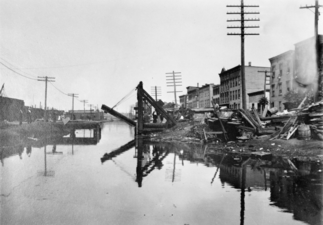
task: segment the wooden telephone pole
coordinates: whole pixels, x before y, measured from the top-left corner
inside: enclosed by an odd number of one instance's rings
[[[37,80],[40,81],[44,81],[45,83],[45,105],[44,116],[44,120],[47,122],[48,121],[47,116],[47,82],[55,82],[55,77],[47,77],[49,76],[41,77],[39,75]]]
[[[154,96],[155,96],[155,100],[157,103],[157,97],[160,97],[161,95],[161,87],[159,86],[155,86],[151,87],[151,95]]]
[[[241,5],[227,5],[227,7],[236,7],[240,8],[240,12],[228,12],[227,14],[231,15],[234,14],[238,14],[242,17],[239,19],[227,20],[227,22],[241,22],[241,26],[229,26],[226,28],[233,29],[240,28],[242,32],[238,33],[228,33],[228,35],[240,35],[241,37],[241,70],[242,100],[242,108],[245,109],[247,108],[246,101],[246,94],[245,75],[245,61],[244,40],[244,36],[247,35],[260,35],[257,33],[245,33],[245,29],[248,28],[259,28],[259,26],[245,26],[245,22],[248,21],[252,22],[259,21],[260,21],[258,18],[254,19],[245,19],[244,15],[247,14],[259,14],[259,12],[246,12],[245,13],[244,8],[249,7],[260,7],[256,5],[244,5],[244,1],[242,0],[241,1]]]
[[[320,6],[318,0],[315,0],[315,5],[313,6],[304,6],[299,8],[302,9],[307,9],[314,8],[315,10],[314,15],[315,13],[314,20],[314,32],[315,44],[316,56],[317,66],[318,84],[318,93],[314,95],[316,100],[316,97],[323,98],[322,93],[320,97],[320,91],[322,92],[323,84],[322,85],[323,79],[322,80],[323,72],[323,66],[321,61],[322,59],[322,52],[323,50],[320,51],[319,41],[318,30],[319,11],[319,7],[323,7],[321,4]]]
[[[78,94],[74,93],[70,93],[67,95],[72,97],[72,114],[71,118],[72,116],[71,120],[75,119],[74,118],[74,98],[78,98]]]
[[[173,72],[175,71],[168,73],[165,74],[170,74],[166,76],[166,83],[168,87],[174,87],[174,91],[170,91],[166,93],[174,93],[175,103],[175,105],[174,110],[177,106],[177,97],[176,93],[182,91],[177,91],[175,87],[182,86],[181,76],[181,72]]]

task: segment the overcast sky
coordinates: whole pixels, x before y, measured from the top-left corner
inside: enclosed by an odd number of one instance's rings
[[[75,109],[83,109],[83,99],[100,108],[102,104],[113,106],[133,89],[142,81],[147,92],[151,93],[151,86],[160,86],[162,91],[162,99],[166,101],[174,101],[171,87],[166,87],[166,73],[173,71],[182,73],[183,86],[179,88],[181,95],[186,93],[186,87],[211,83],[218,84],[220,80],[218,75],[223,67],[229,69],[240,64],[240,36],[227,36],[227,32],[239,32],[239,30],[227,29],[227,25],[240,25],[236,23],[228,23],[227,19],[239,18],[233,15],[226,15],[227,11],[238,11],[238,8],[229,8],[225,6],[241,4],[239,0],[121,0],[48,0],[0,0],[0,85],[5,84],[5,92],[8,97],[23,99],[26,105],[44,105],[45,91],[45,83],[35,80],[39,76],[48,76],[56,78],[54,83],[48,85],[48,106],[69,111],[72,106],[72,99],[64,94],[76,93],[80,96],[75,101]],[[300,9],[300,6],[313,5],[315,0],[245,0],[245,5],[258,4],[259,8],[250,8],[245,11],[259,11],[260,15],[251,15],[246,18],[260,18],[260,22],[250,22],[246,25],[259,25],[260,29],[250,29],[246,31],[261,33],[260,36],[246,36],[245,63],[251,62],[255,66],[271,66],[268,59],[294,48],[294,44],[314,35],[314,13],[307,9]],[[118,106],[118,111],[128,111],[129,105],[136,101],[134,92],[131,97]],[[322,33],[322,18],[319,24],[319,32]],[[16,74],[12,70],[28,78]]]

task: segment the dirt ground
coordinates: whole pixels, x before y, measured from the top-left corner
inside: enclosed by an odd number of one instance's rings
[[[151,134],[150,138],[155,141],[172,142],[203,142],[212,145],[216,145],[220,148],[226,148],[230,151],[239,153],[258,152],[264,152],[271,153],[276,156],[286,156],[290,158],[296,157],[300,159],[315,160],[323,160],[323,141],[313,139],[309,140],[299,140],[295,137],[288,140],[278,139],[272,140],[268,140],[268,136],[264,136],[254,137],[253,139],[245,140],[231,140],[227,142],[222,141],[217,138],[209,138],[205,141],[203,130],[210,131],[210,130],[206,124],[194,124],[194,122],[186,121],[177,124],[175,127],[165,130],[164,132]]]

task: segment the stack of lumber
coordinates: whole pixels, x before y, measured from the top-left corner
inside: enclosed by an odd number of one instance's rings
[[[323,103],[321,102],[318,104],[316,104],[309,109],[310,111],[309,118],[310,116],[310,123],[311,127],[317,135],[321,141],[322,139],[323,141]]]

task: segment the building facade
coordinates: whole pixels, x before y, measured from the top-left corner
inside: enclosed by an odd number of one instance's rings
[[[207,108],[212,107],[213,89],[214,84],[212,83],[210,84],[206,84],[199,88],[198,102],[199,102],[198,108]]]
[[[180,107],[187,108],[187,95],[183,95],[179,96],[180,103]]]
[[[187,108],[197,108],[197,98],[199,90],[199,88],[197,87],[191,86],[189,86],[185,89],[187,89],[187,98],[186,96],[187,102]]]
[[[283,103],[285,103],[284,95],[292,90],[295,92],[307,92],[311,91],[316,92],[318,85],[318,80],[317,65],[316,56],[315,41],[314,37],[310,38],[295,44],[294,49],[283,53],[273,57],[269,59],[271,66],[270,95],[270,107],[276,107],[279,111],[283,111],[285,108]],[[319,35],[318,41],[319,45],[319,49],[323,49],[323,35]]]
[[[284,110],[284,105],[282,104],[286,101],[282,98],[286,93],[293,89],[294,84],[293,73],[293,68],[294,52],[295,51],[291,50],[271,58],[269,60],[271,64],[271,71],[270,94],[270,107],[276,107],[280,111]]]
[[[228,108],[237,109],[242,108],[242,94],[241,71],[241,66],[239,65],[235,67],[228,70],[222,69],[221,73],[219,74],[220,78],[220,106],[225,106]],[[251,66],[250,62],[249,65],[245,67],[245,81],[246,93],[245,97],[246,101],[246,105],[249,110],[253,106],[249,102],[248,94],[257,91],[264,91],[265,85],[265,73],[259,71],[269,71],[270,69],[269,67]]]

